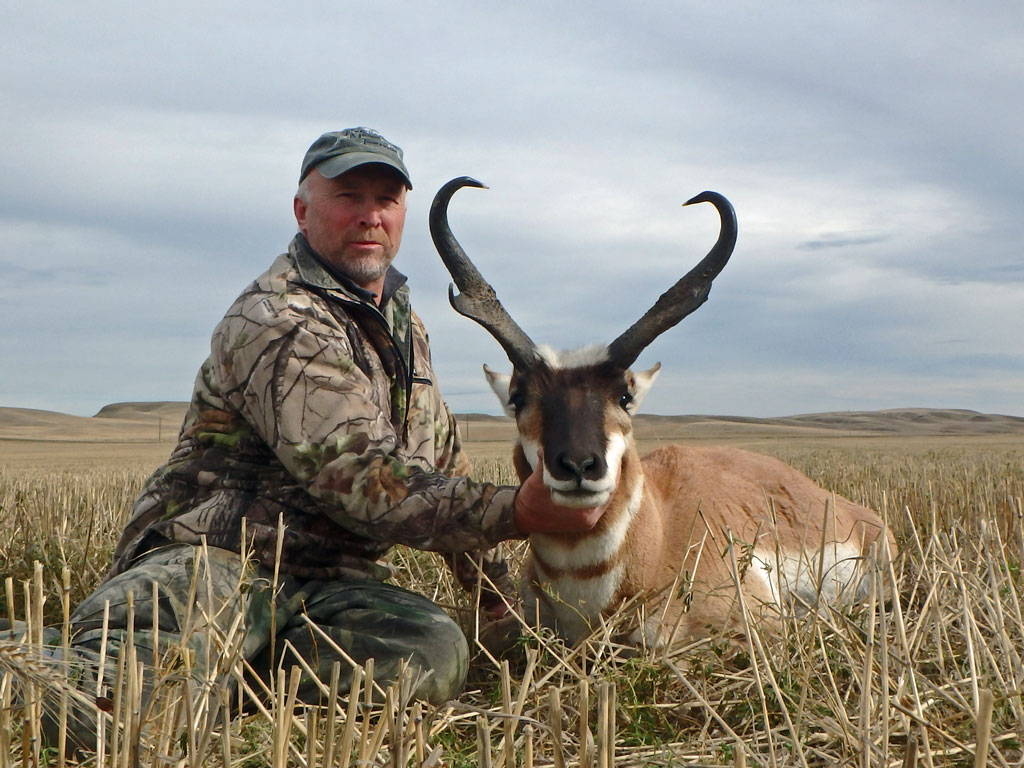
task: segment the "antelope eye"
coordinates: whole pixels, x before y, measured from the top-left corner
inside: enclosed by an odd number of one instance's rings
[[[518,392],[510,393],[508,404],[517,412],[524,406],[525,402],[524,396]]]
[[[619,400],[619,404],[623,409],[627,409],[632,404],[634,399],[632,395],[628,392],[624,393]]]

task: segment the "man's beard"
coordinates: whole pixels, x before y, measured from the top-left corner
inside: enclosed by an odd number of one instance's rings
[[[336,269],[358,285],[366,285],[377,281],[386,274],[394,257],[374,257],[348,258],[334,265]]]

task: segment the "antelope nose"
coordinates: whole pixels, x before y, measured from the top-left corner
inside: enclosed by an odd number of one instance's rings
[[[578,483],[582,482],[585,473],[592,469],[598,464],[598,460],[596,456],[591,455],[578,460],[566,454],[561,454],[557,460],[558,466],[568,472],[576,479]]]

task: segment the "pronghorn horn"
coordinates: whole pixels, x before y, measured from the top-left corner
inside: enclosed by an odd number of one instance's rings
[[[721,223],[719,236],[714,246],[703,259],[671,288],[662,295],[644,316],[609,345],[608,352],[611,361],[622,368],[629,368],[639,355],[653,340],[701,306],[708,298],[712,282],[725,266],[735,246],[737,234],[737,220],[733,207],[725,197],[715,192],[706,191],[687,201],[684,205],[706,202],[712,203],[718,211]]]
[[[451,232],[447,215],[448,204],[455,191],[466,186],[486,188],[483,184],[469,177],[459,177],[448,182],[435,194],[429,214],[429,226],[434,245],[459,289],[460,295],[455,294],[454,286],[449,286],[450,303],[456,311],[482,325],[501,345],[516,369],[522,370],[530,367],[536,359],[535,352],[536,346],[509,315],[498,299],[495,292],[472,263]]]

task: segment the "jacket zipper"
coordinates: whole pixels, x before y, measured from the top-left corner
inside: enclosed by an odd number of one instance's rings
[[[381,325],[391,345],[395,350],[402,367],[405,402],[402,429],[402,438],[404,443],[408,438],[409,414],[412,391],[412,386],[417,380],[414,374],[414,346],[412,336],[412,325],[410,321],[408,352],[408,361],[399,341],[395,339],[386,319],[377,307],[370,304],[357,301],[330,289],[325,289],[326,299],[332,299],[343,305],[355,307],[361,310],[369,310],[368,315]],[[422,382],[431,383],[426,378]]]

